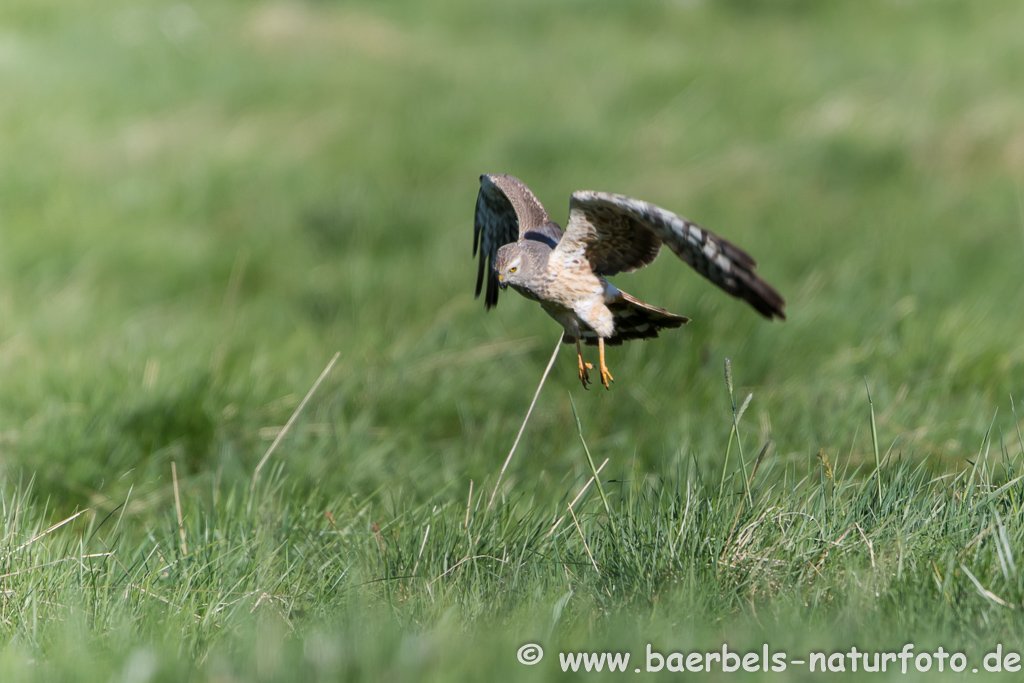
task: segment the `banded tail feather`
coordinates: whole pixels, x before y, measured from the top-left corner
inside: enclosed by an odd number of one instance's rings
[[[660,330],[677,328],[691,321],[687,317],[674,314],[665,309],[647,304],[620,290],[615,299],[606,305],[614,316],[614,336],[605,339],[605,345],[620,346],[625,341],[637,339],[648,339],[657,337]],[[581,326],[581,341],[590,346],[598,345],[599,335],[588,327]],[[562,338],[567,343],[571,343],[575,340]]]

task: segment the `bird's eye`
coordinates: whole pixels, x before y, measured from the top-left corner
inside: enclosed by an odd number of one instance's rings
[[[511,267],[509,270],[510,273],[514,273],[517,271],[517,267]]]

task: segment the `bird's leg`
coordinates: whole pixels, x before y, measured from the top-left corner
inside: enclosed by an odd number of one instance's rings
[[[592,364],[584,362],[582,355],[582,351],[579,338],[576,339],[576,344],[578,359],[579,376],[584,388],[587,389],[590,382],[587,370],[593,368]]]
[[[609,387],[609,383],[614,381],[614,379],[607,367],[605,363],[605,357],[604,338],[599,336],[599,350],[600,366],[601,380],[607,390]]]

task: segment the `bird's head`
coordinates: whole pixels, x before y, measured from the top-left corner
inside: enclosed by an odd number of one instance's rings
[[[503,289],[507,288],[510,284],[515,285],[520,283],[520,273],[523,267],[523,254],[518,244],[512,243],[501,247],[497,252],[494,264],[495,270],[498,276],[499,286]]]

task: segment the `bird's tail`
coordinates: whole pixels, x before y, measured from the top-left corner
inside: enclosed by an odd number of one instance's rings
[[[620,290],[612,301],[606,304],[614,318],[614,336],[605,339],[605,345],[617,346],[628,340],[653,338],[658,336],[659,329],[677,328],[691,320],[687,317],[676,315],[664,309],[647,304]],[[592,329],[582,329],[581,340],[592,346],[597,345],[599,336]]]

